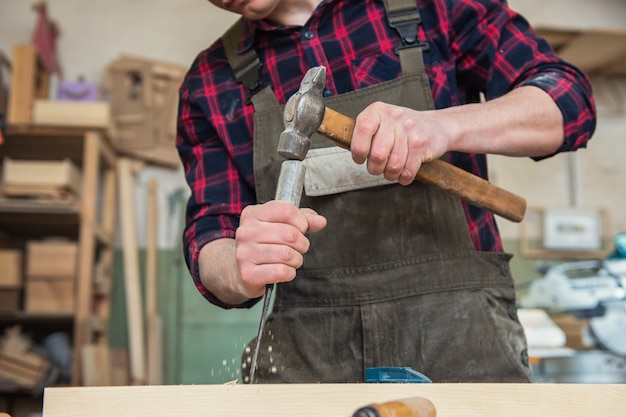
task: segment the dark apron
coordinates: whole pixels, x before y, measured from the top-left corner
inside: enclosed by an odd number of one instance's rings
[[[266,383],[364,382],[365,367],[410,367],[423,373],[436,382],[470,381],[475,382],[528,382],[531,378],[523,330],[516,316],[514,284],[509,271],[509,254],[474,251],[460,200],[440,190],[417,182],[409,186],[401,186],[367,174],[364,167],[353,163],[348,152],[337,147],[329,140],[315,134],[307,159],[307,180],[301,206],[313,208],[328,219],[328,226],[321,232],[308,235],[312,245],[294,281],[276,285],[274,308],[268,320],[259,354],[255,382]],[[357,91],[325,99],[327,106],[352,117],[372,102],[381,101],[421,110],[433,109],[433,103],[420,47],[403,51],[401,78]],[[254,144],[254,172],[258,203],[273,200],[282,158],[277,153],[279,135],[284,130],[283,105],[278,105],[270,87],[251,99],[255,106]],[[247,378],[254,340],[244,352],[241,365],[244,382]]]

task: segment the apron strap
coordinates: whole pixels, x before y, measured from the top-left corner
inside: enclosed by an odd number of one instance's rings
[[[384,0],[384,4],[387,14],[388,24],[398,32],[401,42],[395,51],[400,57],[400,61],[403,74],[424,73],[424,65],[422,51],[429,50],[429,45],[424,42],[420,42],[417,35],[418,31],[418,27],[422,22],[421,16],[415,0]]]
[[[255,105],[255,109],[260,109],[265,104],[277,104],[277,101],[270,85],[261,80],[261,72],[263,64],[261,63],[255,50],[251,48],[243,53],[238,53],[238,45],[243,32],[243,21],[240,17],[224,34],[222,40],[227,58],[238,82],[244,85],[247,89],[247,104],[251,102]]]

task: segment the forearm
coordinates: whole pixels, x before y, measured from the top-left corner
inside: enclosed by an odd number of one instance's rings
[[[242,294],[242,289],[236,284],[241,281],[238,264],[235,255],[235,239],[223,238],[208,242],[200,251],[198,259],[198,268],[201,284],[217,298],[224,303],[228,305],[235,306],[241,305],[250,299]]]
[[[556,152],[563,143],[563,116],[552,98],[542,89],[532,86],[522,86],[499,98],[482,103],[470,104],[441,110],[437,112],[441,123],[449,128],[449,150],[472,153],[536,157],[548,156]]]

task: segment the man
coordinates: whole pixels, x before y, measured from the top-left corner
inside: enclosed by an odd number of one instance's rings
[[[272,0],[224,1],[210,0],[214,5],[242,15],[243,19],[195,60],[181,88],[177,145],[191,191],[184,237],[187,263],[198,289],[212,303],[227,308],[251,306],[259,300],[267,284],[278,283],[274,309],[268,322],[255,379],[260,382],[362,382],[365,367],[410,366],[438,382],[466,381],[523,382],[531,380],[524,334],[516,315],[514,286],[493,215],[413,180],[422,163],[441,158],[486,179],[486,153],[541,158],[585,146],[595,128],[595,108],[588,79],[575,68],[561,60],[503,0],[406,1]],[[296,92],[307,69],[320,65],[327,67],[326,105],[357,118],[350,152],[317,137],[306,159],[308,184],[331,176],[323,191],[307,185],[300,209],[273,199],[281,159],[275,150],[283,127],[282,105]],[[244,378],[248,373],[249,355],[243,355]]]

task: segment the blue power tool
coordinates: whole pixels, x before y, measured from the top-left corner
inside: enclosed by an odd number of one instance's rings
[[[423,374],[408,367],[376,367],[374,368],[366,368],[365,375],[365,383],[432,383],[432,380]]]

